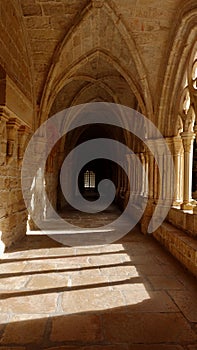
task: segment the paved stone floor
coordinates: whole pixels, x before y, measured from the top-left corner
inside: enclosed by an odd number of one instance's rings
[[[0,350],[48,349],[53,350],[150,350],[197,350],[197,280],[187,273],[153,238],[142,235],[137,227],[121,240],[107,246],[93,247],[71,248],[62,246],[46,236],[28,236],[13,249],[8,252],[0,262]],[[114,218],[113,211],[110,217]]]

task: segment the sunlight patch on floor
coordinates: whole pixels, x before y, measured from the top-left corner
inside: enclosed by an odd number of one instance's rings
[[[130,298],[129,305],[140,303],[150,298],[148,293],[136,268],[132,263],[122,244],[117,243],[109,245],[81,247],[72,248],[66,247],[57,247],[23,250],[19,252],[6,253],[1,263],[1,275],[0,290],[1,294],[0,307],[2,311],[2,315],[7,312],[12,323],[21,320],[25,320],[41,318],[51,314],[56,315],[73,314],[92,311],[108,311],[129,306],[125,300],[124,291],[128,292],[135,297]],[[3,323],[2,317],[0,322]]]

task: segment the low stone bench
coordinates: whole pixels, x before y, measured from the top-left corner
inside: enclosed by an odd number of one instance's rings
[[[165,221],[152,235],[167,248],[171,253],[174,256],[191,272],[197,277],[197,240],[195,237],[191,237],[186,233],[182,230],[177,228],[170,224]]]

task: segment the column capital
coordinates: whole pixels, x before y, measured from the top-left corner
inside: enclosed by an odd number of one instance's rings
[[[31,129],[27,126],[25,125],[21,125],[18,130],[19,139],[22,138],[27,137],[32,133]]]
[[[181,206],[181,209],[185,210],[189,210],[193,209],[193,206],[191,200],[191,192],[192,166],[192,157],[191,157],[193,149],[193,143],[195,136],[195,132],[191,132],[187,131],[189,132],[182,132],[181,135],[182,140],[184,149],[184,185],[183,202]]]
[[[21,125],[18,130],[18,155],[19,163],[22,160],[24,155],[26,143],[31,132],[30,128],[24,125]]]
[[[21,125],[21,122],[16,118],[10,118],[7,122],[7,127],[10,128],[19,129]]]
[[[18,136],[17,132],[21,124],[17,118],[11,118],[7,121],[6,125],[7,131],[7,155],[9,158],[9,162],[13,160],[13,158],[17,158],[18,139],[17,134]]]
[[[143,152],[141,152],[140,154],[140,158],[143,162],[145,160],[145,156]]]
[[[148,151],[149,154],[150,152],[155,154],[162,155],[168,153],[166,154],[171,154],[171,153],[173,142],[172,138],[160,138],[156,139],[151,139],[147,141]]]
[[[181,152],[183,148],[182,139],[180,136],[177,136],[173,138],[173,145],[174,155],[179,155]]]
[[[195,133],[193,132],[183,132],[182,131],[181,136],[183,143],[184,151],[190,153],[192,149],[193,142],[195,137]]]
[[[10,116],[9,115],[8,110],[7,112],[6,107],[2,106],[0,106],[0,121],[8,122],[6,121],[8,121]]]
[[[196,139],[197,142],[197,123],[194,127],[194,131]]]

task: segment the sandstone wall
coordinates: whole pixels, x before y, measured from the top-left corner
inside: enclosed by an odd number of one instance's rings
[[[0,229],[1,239],[7,248],[9,246],[24,236],[26,232],[27,216],[26,208],[23,199],[21,188],[21,170],[22,160],[30,130],[27,126],[23,125],[19,119],[12,117],[8,109],[1,107],[0,110]]]
[[[32,100],[32,85],[31,68],[30,57],[31,53],[27,51],[27,40],[26,35],[21,18],[21,11],[18,5],[18,1],[14,0],[0,0],[0,5],[0,63],[10,77],[17,86],[31,102]]]

